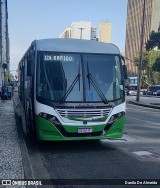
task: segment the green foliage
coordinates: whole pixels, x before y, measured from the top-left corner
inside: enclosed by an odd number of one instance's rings
[[[143,52],[142,57],[142,70],[146,70],[147,71],[150,67],[151,69],[157,60],[157,57],[159,60],[160,56],[160,51],[151,51],[149,52],[145,51],[147,52]],[[139,66],[140,60],[140,56],[138,55],[136,55],[134,59],[134,62],[137,67]]]
[[[153,82],[155,85],[159,85],[160,83],[160,72],[153,71],[152,73],[153,75]]]
[[[160,57],[160,51],[156,51],[152,50],[153,51],[149,51],[149,59],[148,66],[150,67],[154,66],[153,65],[156,61],[156,59]]]
[[[148,52],[143,52],[142,57],[142,70],[143,70],[147,69],[149,60],[149,57]],[[137,54],[134,59],[135,60],[133,60],[136,66],[139,67],[140,59],[140,58],[139,54]]]
[[[154,50],[147,52],[143,52],[142,57],[142,78],[141,83],[143,88],[145,88],[149,85],[160,83],[160,51],[152,51]],[[140,59],[139,55],[136,55],[134,59],[134,62],[137,67],[139,67]]]
[[[160,57],[158,57],[152,67],[152,70],[158,72],[160,72]]]
[[[142,75],[141,82],[142,89],[143,88],[148,88],[148,87],[150,84],[149,78],[145,75]]]
[[[160,83],[160,51],[156,50],[153,50],[156,46],[159,50],[160,48],[160,32],[158,32],[152,31],[150,34],[149,39],[146,44],[145,49],[146,47],[146,51],[142,53],[142,71],[143,73],[141,83],[142,81],[142,86],[144,86],[144,87],[148,84],[156,84]],[[134,59],[134,62],[137,67],[139,67],[140,57],[139,55],[136,55]]]
[[[146,43],[146,50],[149,51],[153,50],[155,47],[159,47],[157,48],[160,49],[160,32],[158,32],[152,31],[150,34],[149,39]]]

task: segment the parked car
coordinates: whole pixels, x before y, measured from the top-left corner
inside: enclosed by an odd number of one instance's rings
[[[137,91],[133,90],[130,90],[129,93],[129,95],[137,95]]]
[[[147,89],[141,89],[142,95],[147,95]]]
[[[157,91],[160,90],[160,85],[152,85],[151,87],[150,85],[147,91],[147,95],[157,95]]]
[[[157,96],[160,96],[160,90],[157,91]]]

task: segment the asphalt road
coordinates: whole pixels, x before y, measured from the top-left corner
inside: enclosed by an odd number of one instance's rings
[[[24,140],[19,127],[20,122],[17,119],[17,124],[21,146],[25,175],[26,178],[49,179],[78,179],[83,183],[83,179],[93,180],[92,185],[87,185],[84,187],[97,187],[97,185],[94,185],[96,179],[144,179],[142,180],[151,179],[160,179],[160,110],[146,108],[138,106],[127,104],[126,123],[123,139],[117,140],[87,141],[61,142],[45,142],[41,143],[33,141]],[[98,187],[111,187],[112,186],[100,185]],[[55,187],[66,187],[61,185]],[[71,186],[70,187],[81,187],[81,186]],[[152,187],[151,185],[144,187]],[[134,186],[126,186],[130,188]]]
[[[140,102],[147,104],[150,104],[148,105],[153,104],[154,104],[158,106],[160,106],[160,96],[149,96],[151,97],[147,96],[143,95],[145,96],[140,96]],[[129,101],[136,101],[136,96],[126,96],[126,100]]]

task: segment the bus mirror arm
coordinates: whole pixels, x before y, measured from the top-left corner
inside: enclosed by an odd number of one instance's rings
[[[121,58],[125,65],[125,57],[121,55]]]
[[[121,66],[123,66],[123,69],[124,79],[128,79],[127,66],[125,64]]]

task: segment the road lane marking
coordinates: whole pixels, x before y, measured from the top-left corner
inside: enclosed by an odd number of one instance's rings
[[[152,151],[147,151],[148,149],[147,150],[137,151],[132,151],[132,154],[137,155],[139,157],[141,158],[139,159],[148,160],[157,160],[155,161],[160,160],[160,156],[156,151],[156,153]]]
[[[134,151],[133,153],[140,156],[145,155],[152,155],[152,153],[147,151]]]
[[[140,121],[147,123],[156,125],[160,125],[160,123],[149,121],[143,120],[138,118],[130,117],[132,116],[127,116],[127,118],[128,118]]]

